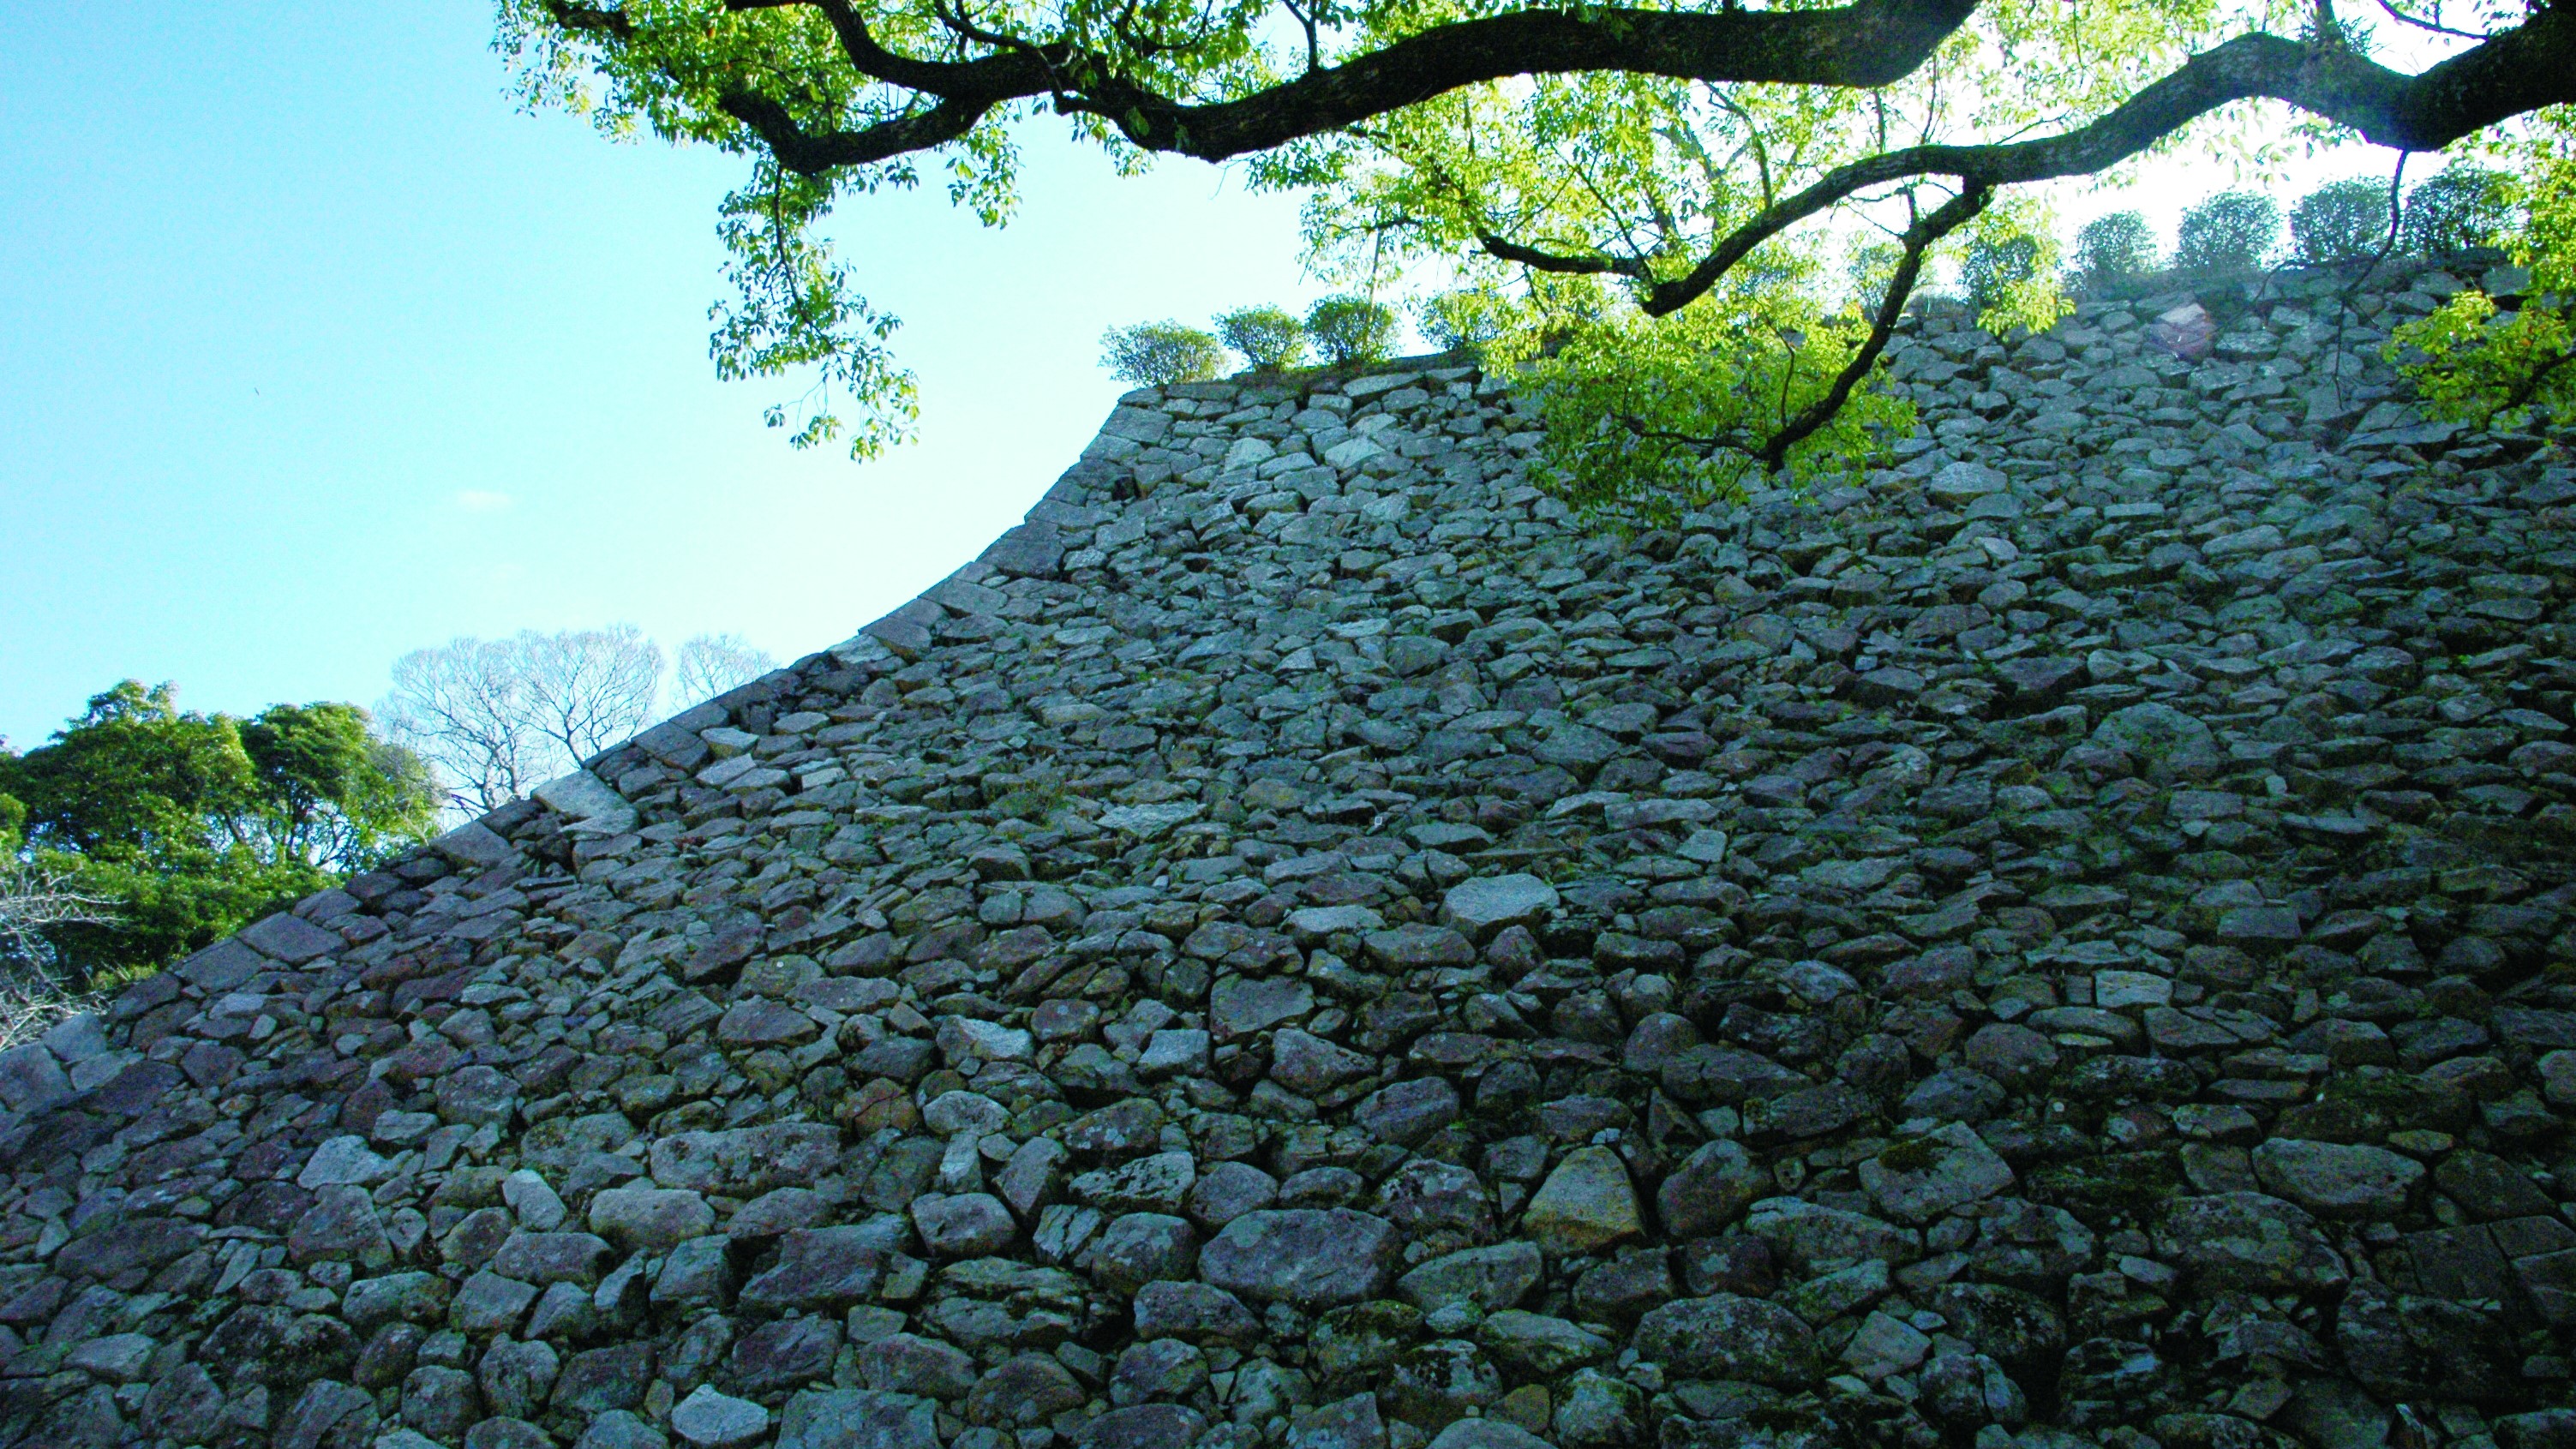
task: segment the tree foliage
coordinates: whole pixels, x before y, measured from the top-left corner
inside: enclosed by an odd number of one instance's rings
[[[2064,295],[2057,263],[2059,249],[2043,215],[2031,208],[2008,204],[1988,208],[1968,229],[1968,244],[1961,265],[1961,286],[1981,325],[2000,335],[2014,327],[2043,331],[2072,309],[2072,302]]]
[[[2186,210],[2178,229],[2174,265],[2179,272],[2205,274],[2259,269],[2266,264],[2278,242],[2282,222],[2277,205],[2263,193],[2239,190],[2219,193]]]
[[[1505,335],[1511,314],[1508,304],[1487,289],[1457,288],[1421,297],[1415,308],[1416,330],[1443,353],[1479,353]]]
[[[1961,287],[1972,307],[1981,314],[2007,300],[2015,288],[2025,285],[2039,274],[2037,239],[2026,234],[1990,239],[1981,237],[1970,245],[1961,264]]]
[[[1117,379],[1145,387],[1209,380],[1217,376],[1223,365],[1223,352],[1215,335],[1173,320],[1110,329],[1102,335],[1103,364]]]
[[[2016,187],[2106,172],[2154,149],[2211,139],[2238,102],[2276,101],[2295,117],[2405,151],[2433,151],[2576,96],[2576,10],[2562,0],[2490,0],[2485,33],[2419,75],[2371,59],[2360,19],[2282,0],[1866,0],[1812,4],[1527,8],[1508,0],[987,0],[500,0],[500,45],[531,102],[582,108],[611,134],[645,131],[742,155],[751,177],[722,215],[737,298],[719,307],[719,363],[742,373],[804,366],[882,406],[853,425],[862,442],[901,429],[910,386],[882,350],[890,323],[861,300],[814,230],[837,199],[936,180],[987,224],[1011,212],[1020,121],[1051,113],[1127,168],[1157,154],[1250,161],[1255,184],[1307,192],[1306,233],[1317,266],[1357,292],[1395,296],[1421,270],[1501,298],[1516,329],[1503,351],[1533,357],[1626,348],[1649,373],[1703,343],[1734,352],[1722,368],[1785,385],[1758,403],[1687,385],[1718,409],[1689,426],[1700,447],[1777,468],[1824,426],[1779,396],[1853,399],[1922,272],[2016,215]],[[1897,253],[1871,272],[1889,285],[1843,313],[1863,325],[1798,327],[1794,348],[1771,323],[1800,314],[1832,233],[1873,233]],[[2271,237],[2205,225],[2183,240],[2186,265],[2219,265],[2259,255]],[[2050,283],[2009,287],[2011,316],[2045,315]],[[1731,331],[1691,312],[1762,324]]]
[[[2141,212],[2127,210],[2098,217],[2079,230],[2072,278],[2079,287],[2096,288],[2127,280],[2154,270],[2157,250],[2154,232]]]
[[[2376,254],[2390,234],[2392,213],[2390,183],[2361,176],[2328,183],[2302,197],[2293,207],[2288,221],[2294,258],[2304,266],[2325,266]]]
[[[2512,174],[2464,160],[2454,160],[2435,176],[2415,186],[2407,195],[2403,223],[2402,245],[2410,254],[2437,259],[2498,242],[2512,225],[2517,187]]]
[[[1331,364],[1344,365],[1377,361],[1392,354],[1398,321],[1391,309],[1368,298],[1353,296],[1330,296],[1313,303],[1307,315],[1304,329]]]
[[[240,926],[274,903],[316,890],[425,836],[433,827],[437,802],[427,767],[416,755],[378,735],[367,713],[350,704],[277,705],[250,719],[180,710],[171,686],[126,681],[99,695],[45,745],[18,756],[0,752],[0,797],[12,802],[6,854],[23,881],[42,876],[53,893],[95,905],[41,924],[48,947],[79,973],[156,966]]]
[[[1258,372],[1277,373],[1299,365],[1305,356],[1307,341],[1305,326],[1296,316],[1277,306],[1267,305],[1235,309],[1216,318],[1217,334],[1224,345],[1245,356],[1250,366]]]
[[[2455,193],[2481,197],[2459,213],[2473,217],[2480,206],[2502,211],[2518,202],[2526,218],[2511,239],[2510,256],[2528,274],[2524,286],[2504,298],[2489,294],[2484,281],[2456,293],[2431,315],[2395,329],[2389,349],[2440,416],[2483,424],[2527,426],[2542,409],[2564,418],[2576,411],[2576,249],[2576,115],[2563,110],[2550,114],[2514,149],[2519,183],[2500,198],[2476,177],[2466,177]],[[2481,223],[2464,221],[2454,238]]]

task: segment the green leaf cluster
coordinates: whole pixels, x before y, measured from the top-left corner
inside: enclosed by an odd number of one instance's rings
[[[1632,526],[1663,526],[1690,509],[1741,499],[1764,475],[1759,455],[1765,439],[1823,395],[1864,337],[1866,327],[1850,313],[1827,317],[1799,294],[1749,292],[1657,319],[1623,311],[1585,315],[1567,308],[1550,326],[1523,321],[1488,351],[1498,364],[1516,366],[1542,426],[1535,480],[1576,508]],[[1861,390],[1826,426],[1789,450],[1791,472],[1810,484],[1857,480],[1886,440],[1912,430],[1912,405],[1878,390]]]
[[[438,798],[428,771],[414,754],[377,736],[365,711],[348,704],[277,705],[250,719],[180,710],[169,684],[148,688],[130,679],[99,695],[45,745],[17,755],[0,748],[0,850],[67,874],[82,894],[112,902],[114,923],[63,926],[49,934],[62,964],[81,974],[155,967],[245,924],[276,904],[326,886],[433,832]]]
[[[1306,326],[1296,316],[1277,306],[1263,305],[1235,309],[1216,318],[1217,334],[1224,345],[1245,356],[1254,371],[1279,374],[1302,363],[1307,347]]]
[[[2503,151],[2516,164],[2509,174],[2454,164],[2416,193],[2443,184],[2425,208],[2427,232],[2437,241],[2501,233],[2508,253],[2527,278],[2513,296],[2496,297],[2477,284],[2455,294],[2432,314],[2394,330],[2386,353],[2412,379],[2436,415],[2481,425],[2528,427],[2544,412],[2563,419],[2576,412],[2576,263],[2576,111],[2562,108],[2540,114],[2527,133]]]
[[[2179,226],[2173,264],[2177,270],[2192,274],[2213,274],[2253,270],[2264,267],[2278,242],[2281,225],[2280,210],[2269,196],[2254,191],[2236,190],[2213,195],[2186,211]]]
[[[2153,230],[2141,212],[2128,210],[2104,215],[2086,224],[2079,232],[2072,280],[2078,287],[2097,288],[2125,281],[2155,270],[2158,249]]]
[[[2302,197],[2291,210],[2289,225],[2294,257],[2303,266],[2326,266],[2377,254],[2390,231],[2391,195],[2389,183],[2362,176],[2328,183]]]
[[[1219,375],[1225,356],[1215,335],[1173,320],[1110,329],[1102,335],[1103,365],[1119,380],[1142,386],[1157,386],[1209,380]]]
[[[727,256],[722,268],[730,291],[711,307],[710,353],[721,379],[775,378],[812,368],[812,384],[800,398],[767,406],[763,419],[772,428],[791,428],[790,443],[800,449],[847,437],[851,457],[865,459],[911,436],[919,413],[914,375],[895,363],[887,342],[901,320],[873,308],[854,290],[847,267],[833,259],[829,242],[816,236],[815,227],[831,209],[832,187],[826,180],[789,174],[773,162],[762,162],[753,184],[726,197],[717,230]]]

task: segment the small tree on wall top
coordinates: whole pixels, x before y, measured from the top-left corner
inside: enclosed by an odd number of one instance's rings
[[[1204,331],[1169,320],[1113,329],[1103,334],[1103,363],[1116,378],[1143,386],[1154,386],[1210,380],[1219,374],[1224,356],[1216,337]]]
[[[1378,360],[1391,354],[1398,320],[1390,309],[1369,299],[1349,296],[1335,296],[1322,299],[1311,306],[1306,321],[1307,331],[1332,364],[1340,365]]]
[[[2185,212],[2178,233],[2174,264],[2181,272],[2206,274],[2260,269],[2266,262],[2278,240],[2281,224],[2278,206],[2267,196],[2251,191],[2231,191],[2212,196]]]
[[[1239,308],[1216,318],[1218,335],[1225,345],[1244,355],[1254,371],[1276,373],[1300,364],[1307,348],[1306,327],[1293,314],[1273,305]]]
[[[2079,232],[2073,279],[2078,286],[2098,287],[2132,278],[2154,270],[2157,249],[2153,232],[2142,213],[2132,210],[2107,214],[2086,224]]]
[[[2294,256],[2302,265],[2322,266],[2372,255],[2389,236],[2392,213],[2390,184],[2368,178],[2352,178],[2324,185],[2306,195],[2293,207],[2289,222]]]

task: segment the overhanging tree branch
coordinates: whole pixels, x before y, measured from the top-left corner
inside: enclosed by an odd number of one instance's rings
[[[1873,369],[1891,337],[1916,284],[1930,247],[1981,213],[1992,200],[1991,187],[1963,192],[1912,225],[1901,237],[1902,255],[1871,324],[1870,334],[1824,396],[1811,403],[1766,442],[1760,453],[1765,467],[1776,470],[1784,464],[1789,451],[1831,421],[1840,412],[1861,380]]]
[[[976,30],[994,53],[963,61],[936,61],[901,55],[879,42],[850,0],[726,0],[737,11],[812,7],[824,15],[857,73],[933,101],[926,109],[851,129],[813,129],[788,106],[747,83],[726,91],[719,106],[758,135],[785,168],[806,175],[875,163],[958,140],[1009,101],[1050,96],[1058,112],[1100,116],[1138,147],[1218,161],[1327,134],[1464,86],[1520,75],[1615,71],[1696,81],[1878,88],[1910,74],[1971,15],[1976,0],[1869,0],[1821,11],[1532,10],[1445,24],[1232,100],[1188,104],[1121,77],[1111,59],[1059,41],[1032,41]],[[1987,145],[1919,145],[1840,167],[1731,232],[1689,273],[1650,288],[1643,305],[1664,314],[1696,300],[1763,241],[1867,188],[1923,175],[1950,175],[1970,190],[2097,172],[2140,152],[2211,111],[2240,99],[2276,98],[2399,150],[2433,150],[2514,115],[2576,99],[2576,10],[2551,3],[2526,22],[2413,76],[2394,71],[2348,49],[2252,33],[2198,54],[2097,121],[2055,137]],[[1634,259],[1566,256],[1488,236],[1479,240],[1497,257],[1546,270],[1645,277]],[[564,27],[625,39],[634,28],[623,12],[550,0],[549,10]]]
[[[2319,48],[2265,34],[2242,36],[2194,57],[2098,120],[2073,131],[2032,141],[1984,146],[1926,145],[1888,152],[1837,169],[1728,234],[1691,273],[1653,287],[1643,304],[1651,314],[1667,314],[1697,299],[1763,242],[1867,188],[1919,176],[1948,174],[1973,189],[2096,173],[2144,150],[2209,112],[2237,100],[2272,97],[2352,128],[2374,143],[2405,151],[2433,150],[2500,121],[2550,104],[2576,102],[2576,12],[2552,6],[2526,24],[2412,77],[2396,72],[2345,49]]]
[[[1321,135],[1469,85],[1532,73],[1626,72],[1689,80],[1871,88],[1892,83],[1910,73],[1973,13],[1976,0],[1864,0],[1835,10],[1689,13],[1611,8],[1527,11],[1444,24],[1344,62],[1228,100],[1190,104],[1123,78],[1111,57],[1080,52],[1066,42],[1015,41],[998,53],[969,61],[935,62],[898,55],[879,43],[847,0],[726,0],[730,10],[817,7],[832,24],[851,66],[868,78],[985,110],[1009,100],[1051,96],[1060,112],[1100,116],[1140,148],[1220,161]],[[906,149],[887,122],[852,130],[756,129],[790,169],[812,171],[873,162]],[[569,6],[555,11],[567,27],[624,33],[563,18]]]
[[[2191,57],[2114,108],[2061,134],[1980,144],[1931,144],[1941,96],[1952,86],[1933,58],[1974,16],[1978,0],[1849,0],[1835,8],[1749,10],[1733,2],[1688,11],[1563,5],[1430,24],[1325,65],[1318,31],[1348,19],[1283,0],[1307,32],[1298,74],[1247,81],[1244,55],[1257,14],[1200,10],[1186,13],[1110,0],[1024,10],[1018,19],[970,15],[961,0],[919,0],[873,23],[900,29],[892,43],[874,29],[863,0],[724,0],[724,9],[814,11],[822,25],[707,25],[701,13],[645,6],[633,12],[572,0],[519,0],[674,111],[653,113],[653,124],[690,136],[764,146],[781,170],[812,179],[960,144],[975,146],[988,122],[1026,102],[1088,120],[1143,150],[1218,161],[1335,135],[1385,149],[1405,165],[1427,164],[1372,136],[1369,122],[1457,90],[1514,78],[1603,74],[1731,86],[1751,84],[1878,91],[1881,151],[1825,172],[1785,197],[1803,166],[1793,146],[1788,155],[1765,154],[1758,126],[1740,109],[1761,173],[1760,209],[1717,239],[1697,264],[1674,276],[1662,265],[1683,228],[1706,223],[1667,206],[1648,181],[1653,225],[1661,231],[1654,257],[1636,255],[1632,224],[1616,197],[1593,195],[1603,225],[1521,239],[1462,191],[1465,230],[1491,256],[1539,271],[1626,278],[1650,315],[1670,314],[1700,299],[1766,242],[1877,189],[1940,177],[1956,185],[1958,197],[1905,232],[1903,261],[1880,303],[1865,343],[1827,392],[1765,440],[1744,433],[1720,444],[1774,465],[1833,418],[1876,362],[1933,245],[1975,215],[2001,187],[2100,172],[2161,142],[2228,103],[2270,98],[2403,152],[2433,149],[2545,106],[2576,103],[2576,0],[2532,0],[2529,18],[2416,75],[2386,68],[2340,40],[2331,0],[2316,0],[2317,39],[2244,34]],[[1929,99],[1919,144],[1889,149],[1885,89],[1921,74]],[[1330,165],[1292,153],[1281,174],[1332,174]]]
[[[1639,258],[1612,256],[1583,256],[1555,253],[1513,242],[1498,235],[1483,232],[1478,238],[1479,244],[1491,255],[1501,260],[1541,271],[1577,275],[1618,275],[1640,280],[1650,279],[1648,264]]]

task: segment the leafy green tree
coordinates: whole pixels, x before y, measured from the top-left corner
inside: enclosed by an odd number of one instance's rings
[[[1392,310],[1371,300],[1354,296],[1331,296],[1318,300],[1309,308],[1305,328],[1330,363],[1341,365],[1374,361],[1390,356],[1393,350],[1397,320]]]
[[[0,790],[13,799],[23,834],[12,856],[62,876],[79,895],[113,905],[115,921],[69,921],[46,932],[66,964],[82,972],[155,966],[241,926],[275,902],[323,887],[430,833],[437,801],[426,767],[411,753],[374,735],[366,713],[349,704],[278,705],[249,720],[182,711],[169,684],[147,688],[130,679],[97,696],[46,745],[17,756],[0,755]]]
[[[1117,379],[1145,387],[1209,380],[1217,376],[1223,365],[1223,354],[1216,336],[1173,320],[1111,329],[1103,334],[1103,364]]]
[[[2276,205],[2267,195],[2242,190],[2218,193],[2186,211],[2179,226],[2174,263],[2177,270],[2194,275],[2258,269],[2264,266],[2278,240],[2282,220]]]
[[[1304,357],[1307,342],[1304,324],[1292,314],[1274,305],[1240,308],[1217,317],[1217,335],[1226,346],[1244,355],[1255,371],[1276,374],[1298,365]]]
[[[2391,205],[2389,184],[2368,178],[2351,178],[2325,184],[2303,197],[2293,206],[2289,222],[2294,256],[2303,265],[2320,266],[2357,259],[2375,254],[2390,231]]]
[[[1416,328],[1443,353],[1478,353],[1503,336],[1511,320],[1509,304],[1486,289],[1460,288],[1423,297],[1415,307]]]
[[[273,706],[239,725],[240,747],[252,766],[252,806],[233,827],[241,840],[271,862],[301,861],[327,872],[347,872],[372,863],[390,843],[405,843],[424,836],[434,825],[436,784],[425,761],[409,749],[375,735],[368,713],[347,702]]]
[[[1883,295],[1902,257],[1902,249],[1887,241],[1869,241],[1853,245],[1848,249],[1844,264],[1844,284],[1848,296],[1860,309],[1867,310]]]
[[[2495,245],[2513,225],[2517,187],[2513,174],[2456,159],[2433,177],[2412,188],[2407,196],[2401,234],[2404,250],[2419,257],[2444,258],[2474,247]]]
[[[2104,215],[2088,223],[2079,231],[2073,277],[2077,286],[2097,288],[2151,272],[2156,262],[2156,241],[2150,225],[2140,212],[2129,210]]]
[[[2576,113],[2562,107],[2539,118],[2509,152],[2518,162],[2514,188],[2527,215],[2509,239],[2509,256],[2529,274],[2514,307],[2506,308],[2479,283],[2454,294],[2434,314],[2394,329],[2387,351],[2442,417],[2526,427],[2544,410],[2563,420],[2576,413],[2576,185]],[[2487,197],[2454,213],[2464,219],[2443,240],[2474,233],[2478,207],[2496,204],[2475,176],[2463,176],[2456,193]]]
[[[1961,285],[1972,307],[1981,314],[2007,300],[2014,288],[2030,281],[2039,273],[2037,239],[2027,236],[2015,236],[1991,241],[1982,238],[1971,244],[1961,264]]]
[[[1303,227],[1316,266],[1345,285],[1383,295],[1417,266],[1510,295],[1522,355],[1626,355],[1710,409],[1694,419],[1631,420],[1770,469],[1809,456],[1831,413],[1859,395],[1926,264],[1948,259],[1989,204],[2031,183],[2101,173],[2159,146],[2217,139],[2213,114],[2255,100],[2402,151],[2436,150],[2576,97],[2576,11],[2567,0],[2499,0],[2491,29],[2421,75],[2383,66],[2332,16],[2297,35],[2258,28],[2308,11],[2123,0],[1867,0],[1660,7],[1372,0],[1346,5],[1037,0],[965,8],[938,0],[500,0],[498,45],[531,102],[577,109],[613,136],[643,131],[740,155],[748,175],[720,216],[738,298],[719,307],[718,366],[734,373],[812,372],[854,397],[853,445],[870,447],[909,426],[910,378],[887,360],[885,319],[869,309],[817,230],[836,201],[938,175],[957,203],[994,225],[1012,210],[1021,120],[1049,113],[1130,168],[1159,153],[1249,164],[1255,185],[1308,191]],[[1900,241],[1888,286],[1852,331],[1798,325],[1827,237],[1866,221]],[[1728,350],[1727,370],[1780,383],[1770,395],[1707,389],[1689,339]],[[1759,325],[1727,329],[1691,311]]]

